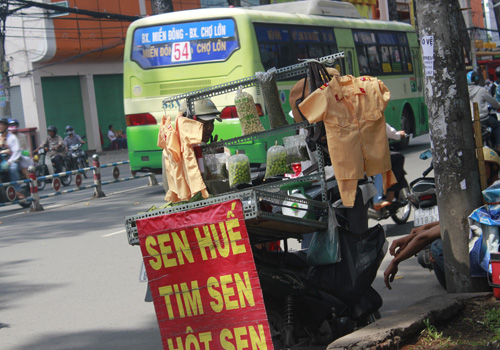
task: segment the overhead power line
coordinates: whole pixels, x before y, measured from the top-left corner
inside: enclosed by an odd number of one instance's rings
[[[8,12],[13,13],[17,11],[22,8],[33,7],[41,8],[54,11],[60,13],[66,13],[66,12],[83,15],[89,16],[95,18],[99,18],[112,19],[132,22],[142,17],[138,16],[130,16],[119,14],[108,13],[104,12],[100,12],[78,9],[79,8],[64,7],[56,5],[50,4],[41,3],[27,0],[16,0],[12,3],[18,3],[22,5],[21,8],[17,8]]]

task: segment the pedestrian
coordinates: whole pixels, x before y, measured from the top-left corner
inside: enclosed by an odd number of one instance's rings
[[[500,88],[498,88],[500,85],[500,66],[498,67],[496,67],[495,72],[496,79],[492,85],[491,88],[490,93],[491,91],[491,96],[495,98],[499,103],[500,101]]]

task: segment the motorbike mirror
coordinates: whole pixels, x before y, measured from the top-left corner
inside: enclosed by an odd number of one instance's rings
[[[420,154],[420,159],[425,160],[431,158],[432,158],[432,154],[431,150],[428,150]]]

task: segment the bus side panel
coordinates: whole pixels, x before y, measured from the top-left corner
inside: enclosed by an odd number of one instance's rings
[[[143,126],[131,127],[127,127],[127,140],[129,152],[129,158],[131,171],[148,171],[162,168],[161,158],[162,150],[157,146],[157,142],[159,129],[159,125],[141,125]]]

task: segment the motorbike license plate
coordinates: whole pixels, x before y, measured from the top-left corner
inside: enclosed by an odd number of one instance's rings
[[[144,262],[142,262],[141,265],[141,267],[139,279],[140,282],[148,282],[148,279],[146,271]]]
[[[439,217],[438,208],[437,206],[432,206],[434,207],[420,209],[416,209],[414,215],[414,227],[416,227],[424,225],[430,223],[439,221]]]

